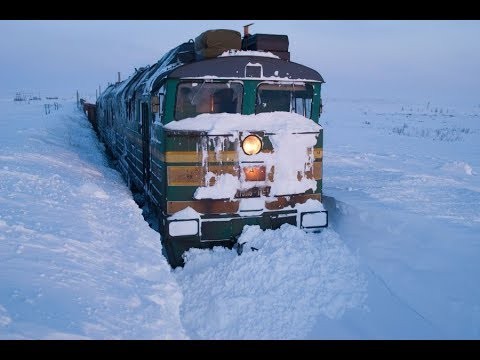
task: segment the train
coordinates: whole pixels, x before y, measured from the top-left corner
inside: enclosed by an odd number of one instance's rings
[[[316,70],[290,60],[288,35],[266,34],[250,34],[247,27],[242,35],[239,31],[227,29],[208,30],[170,50],[153,65],[138,68],[128,79],[111,84],[99,95],[95,104],[82,103],[90,121],[130,187],[143,193],[158,220],[160,237],[168,262],[173,268],[184,265],[184,254],[189,248],[235,247],[245,225],[257,225],[264,229],[276,229],[287,223],[309,232],[318,232],[328,226],[328,213],[322,205],[323,131],[319,121],[322,111],[321,89],[324,79]]]

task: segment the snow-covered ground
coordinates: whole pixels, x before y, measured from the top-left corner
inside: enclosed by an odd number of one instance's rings
[[[361,306],[366,298],[366,280],[364,274],[358,270],[358,261],[334,231],[328,230],[319,235],[310,235],[291,225],[285,225],[277,231],[263,231],[256,226],[245,227],[239,242],[245,242],[244,251],[240,257],[235,251],[217,248],[213,251],[189,250],[185,268],[175,271],[185,298],[181,308],[182,322],[191,338],[223,339],[304,339],[320,319],[339,319],[349,309]],[[252,247],[259,250],[252,251]]]
[[[185,268],[171,271],[161,253],[160,236],[147,225],[120,175],[109,165],[87,119],[69,102],[62,102],[63,108],[45,115],[42,104],[21,104],[0,100],[0,320],[0,338],[247,338],[251,339],[342,338],[368,339],[401,338],[480,338],[480,235],[480,108],[464,109],[443,107],[430,104],[413,105],[394,102],[326,99],[321,124],[324,128],[324,179],[325,205],[330,211],[330,228],[319,234],[308,234],[287,224],[277,231],[246,227],[239,241],[245,243],[242,255],[224,248],[188,251]]]
[[[45,114],[43,103],[17,103],[0,100],[0,338],[68,339],[75,338],[186,338],[178,313],[183,295],[163,255],[158,233],[149,228],[119,173],[109,167],[102,148],[85,116],[75,108],[73,103],[61,102],[61,109]]]
[[[480,275],[480,106],[462,109],[435,105],[429,103],[414,105],[397,102],[332,100],[325,103],[325,113],[322,119],[325,130],[324,189],[331,212],[332,227],[351,250],[358,255],[361,265],[368,277],[367,313],[356,309],[348,313],[338,322],[330,322],[330,327],[326,327],[320,320],[312,335],[321,337],[386,338],[452,338],[459,339],[480,338],[480,288],[478,279]]]

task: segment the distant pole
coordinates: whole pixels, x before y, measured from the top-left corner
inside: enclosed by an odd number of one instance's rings
[[[79,94],[78,89],[76,93],[77,103],[77,108],[79,105]]]
[[[98,91],[96,88],[96,101],[98,98]]]
[[[118,72],[118,82],[120,82],[121,81],[120,72]]]

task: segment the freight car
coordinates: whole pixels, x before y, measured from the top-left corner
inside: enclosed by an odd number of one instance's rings
[[[183,264],[183,253],[191,247],[208,248],[219,245],[233,247],[245,225],[258,225],[263,229],[275,229],[284,224],[290,224],[308,231],[318,231],[327,226],[329,217],[322,204],[323,129],[318,123],[322,109],[321,86],[324,81],[319,72],[290,60],[288,37],[284,35],[246,34],[231,30],[220,29],[206,31],[197,37],[170,50],[156,64],[139,68],[127,79],[108,86],[99,96],[93,121],[100,138],[115,158],[129,185],[144,193],[159,220],[161,239],[172,268]]]

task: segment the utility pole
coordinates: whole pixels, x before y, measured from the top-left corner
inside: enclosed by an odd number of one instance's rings
[[[120,82],[121,81],[120,72],[118,72],[118,81],[116,82]]]
[[[76,92],[77,106],[78,108],[79,104],[79,94],[78,89]]]

